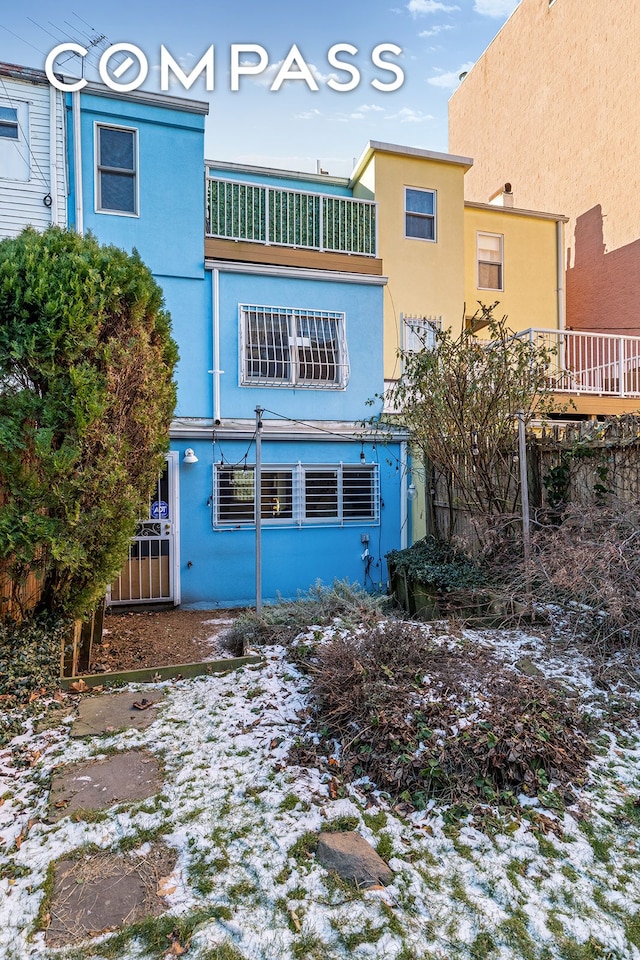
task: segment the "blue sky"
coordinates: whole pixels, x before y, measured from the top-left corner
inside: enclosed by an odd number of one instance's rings
[[[30,5],[6,4],[0,24],[0,60],[43,68],[45,57],[55,44],[72,38],[85,45],[90,37],[107,36],[97,50],[121,41],[137,44],[151,65],[146,88],[159,90],[159,51],[162,43],[187,73],[212,43],[215,47],[216,87],[210,94],[199,81],[187,92],[175,85],[172,93],[211,101],[206,143],[206,157],[312,171],[318,161],[331,174],[347,175],[368,140],[375,139],[440,151],[447,150],[447,103],[461,72],[470,68],[516,6],[519,0],[315,0],[208,0],[157,0],[153,4],[119,0],[99,4],[66,0],[31,0]],[[239,92],[230,92],[230,44],[259,43],[268,52],[269,66],[260,77],[241,77]],[[349,93],[329,90],[325,81],[336,72],[326,60],[329,47],[342,42],[357,46],[359,54],[347,58],[361,70],[360,84]],[[394,92],[379,92],[371,86],[371,80],[392,81],[392,75],[372,66],[371,51],[378,43],[396,43],[404,52],[395,59],[405,72],[404,84]],[[295,42],[320,88],[314,92],[301,80],[285,82],[277,93],[269,89],[279,65]],[[87,68],[88,79],[98,79],[95,69]],[[350,79],[345,73],[337,74],[340,83]],[[77,69],[71,61],[64,66],[70,72]]]

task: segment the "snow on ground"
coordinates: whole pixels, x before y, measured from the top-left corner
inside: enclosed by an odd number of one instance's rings
[[[148,729],[80,740],[68,737],[71,716],[38,733],[31,722],[0,754],[0,957],[12,960],[65,955],[45,947],[43,932],[33,932],[44,897],[48,864],[89,843],[109,850],[139,838],[141,848],[157,835],[179,852],[168,901],[170,912],[195,922],[188,957],[227,960],[329,960],[352,957],[398,960],[478,960],[482,958],[568,960],[640,958],[640,806],[640,736],[637,726],[598,736],[599,751],[577,805],[557,815],[525,797],[522,802],[549,819],[537,822],[488,816],[483,832],[472,821],[452,822],[445,809],[431,802],[427,810],[400,817],[383,796],[371,807],[370,795],[351,787],[346,798],[329,799],[329,773],[290,766],[286,754],[309,723],[308,680],[291,664],[285,648],[272,646],[265,650],[265,663],[220,676],[156,685],[167,693],[157,719]],[[50,775],[56,765],[141,746],[160,757],[166,782],[159,797],[105,812],[90,822],[45,822]],[[381,852],[395,873],[393,884],[381,890],[356,891],[326,873],[309,851],[309,835],[343,817],[356,818],[358,831]],[[547,675],[575,690],[592,712],[599,698],[586,656],[523,632],[465,631],[465,638],[486,645],[513,667],[524,655]],[[134,939],[116,955],[126,960],[159,956]],[[98,956],[110,956],[108,937],[104,939]],[[540,832],[543,823],[563,829]]]

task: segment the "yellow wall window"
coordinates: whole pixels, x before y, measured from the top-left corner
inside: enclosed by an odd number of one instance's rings
[[[478,289],[503,290],[503,236],[498,234],[477,233],[477,283]]]

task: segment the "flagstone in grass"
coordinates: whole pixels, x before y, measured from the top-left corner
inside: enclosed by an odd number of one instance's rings
[[[170,876],[175,866],[177,853],[161,843],[157,843],[143,855],[133,852],[127,855],[104,853],[78,859],[66,858],[55,863],[53,886],[49,908],[49,923],[46,933],[47,947],[59,947],[75,944],[140,920],[144,917],[157,916],[166,910],[167,905],[162,893],[171,890]]]
[[[89,760],[63,767],[54,774],[50,795],[48,819],[53,822],[74,812],[103,810],[120,802],[150,798],[162,789],[162,780],[157,759],[146,750],[132,750],[110,755],[103,760]]]

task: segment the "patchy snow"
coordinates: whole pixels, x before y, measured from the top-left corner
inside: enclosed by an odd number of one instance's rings
[[[42,959],[59,953],[45,948],[43,932],[34,933],[49,864],[87,844],[114,850],[126,839],[140,836],[139,853],[144,854],[155,830],[178,852],[178,862],[167,886],[169,910],[181,918],[209,908],[209,920],[199,917],[187,956],[214,958],[216,947],[234,947],[233,960],[341,960],[351,956],[394,960],[495,957],[504,960],[608,957],[612,960],[640,960],[640,873],[637,868],[640,845],[640,736],[636,725],[603,733],[578,803],[561,815],[544,808],[536,798],[520,797],[521,806],[539,821],[494,818],[491,830],[480,831],[470,818],[451,824],[444,808],[431,800],[425,810],[401,817],[364,777],[339,799],[329,798],[330,773],[288,765],[287,753],[309,724],[308,681],[289,660],[285,647],[266,647],[264,663],[221,676],[155,685],[167,692],[157,718],[149,728],[78,740],[68,737],[70,717],[41,732],[31,719],[0,755],[0,956],[7,960]],[[111,810],[91,824],[66,818],[46,823],[49,777],[56,766],[141,746],[160,758],[166,782],[158,798]],[[344,816],[356,818],[362,836],[387,855],[395,878],[384,890],[356,891],[330,877],[305,847],[305,836]],[[464,641],[485,645],[514,669],[524,656],[547,676],[571,690],[594,716],[601,696],[587,656],[523,631],[464,631]],[[300,636],[299,643],[331,636],[342,630],[338,624],[327,630],[315,625]],[[156,957],[140,943],[132,942],[118,956],[126,960]],[[444,636],[438,641],[454,645],[458,640]]]

